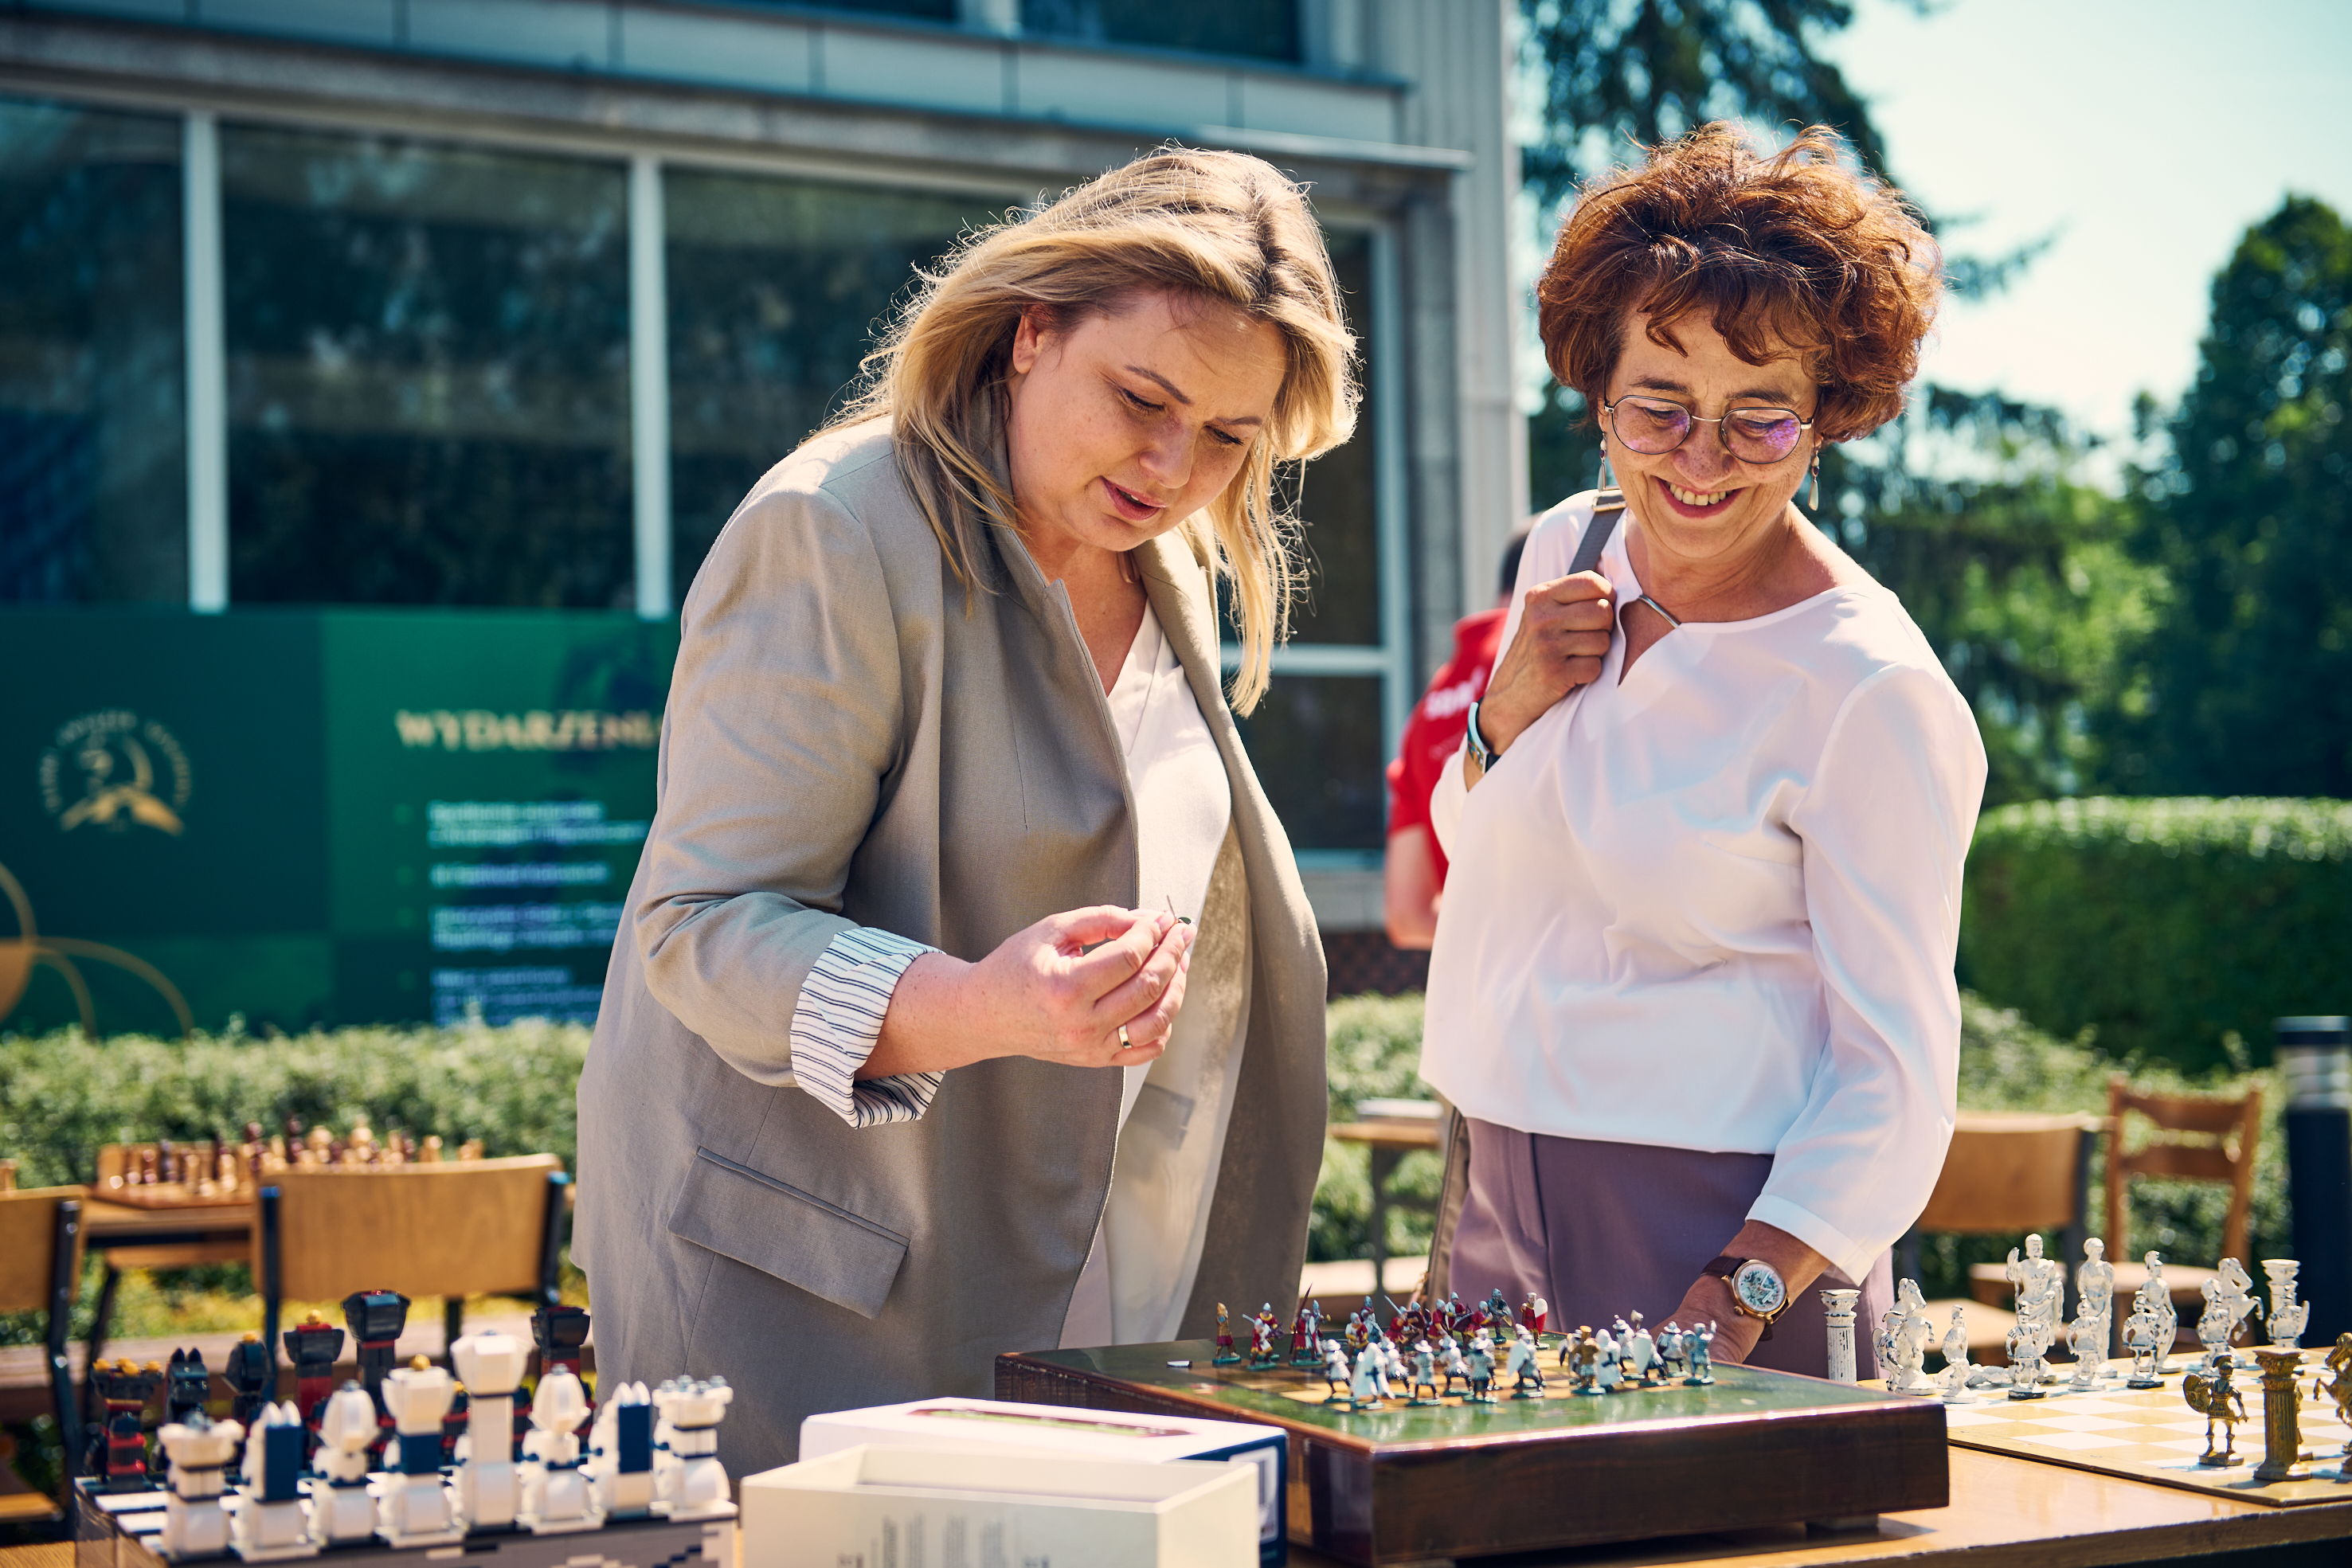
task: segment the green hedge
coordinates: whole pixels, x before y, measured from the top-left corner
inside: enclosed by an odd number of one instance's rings
[[[1987,814],[1979,824],[1968,868],[1959,969],[1966,983],[2062,1036],[2095,1027],[2102,1052],[2119,1061],[2166,1061],[2197,1073],[2268,1061],[2272,1019],[2282,1015],[2352,1013],[2352,801],[2242,799],[2094,799],[2010,806]]]

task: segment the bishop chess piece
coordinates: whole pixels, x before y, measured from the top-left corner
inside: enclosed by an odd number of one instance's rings
[[[310,1536],[320,1546],[342,1545],[373,1538],[375,1527],[373,1502],[368,1492],[369,1450],[377,1439],[379,1425],[375,1404],[357,1381],[348,1381],[321,1404],[318,1425],[318,1448],[313,1458],[315,1476],[310,1490]]]
[[[248,1432],[243,1460],[238,1508],[234,1518],[231,1543],[239,1557],[250,1563],[315,1556],[319,1547],[310,1538],[299,1482],[305,1467],[307,1434],[297,1406],[289,1402],[260,1405]]]
[[[588,1403],[578,1376],[561,1367],[542,1376],[533,1396],[530,1416],[533,1429],[524,1441],[521,1477],[521,1508],[517,1521],[534,1533],[543,1534],[594,1529],[600,1524],[581,1467],[580,1425],[588,1414]]]
[[[157,1433],[158,1445],[167,1458],[165,1517],[158,1545],[163,1555],[173,1562],[225,1554],[229,1545],[229,1521],[222,1503],[228,1469],[236,1460],[244,1428],[234,1420],[214,1423],[199,1407],[181,1421],[166,1423]]]

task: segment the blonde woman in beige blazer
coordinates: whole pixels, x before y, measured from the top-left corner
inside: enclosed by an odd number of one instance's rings
[[[792,1459],[807,1414],[942,1394],[988,1395],[998,1352],[1209,1333],[1219,1302],[1291,1304],[1326,1114],[1322,953],[1287,842],[1252,771],[1221,684],[1214,578],[1224,576],[1244,656],[1232,696],[1244,712],[1261,695],[1295,573],[1270,473],[1345,440],[1354,419],[1352,350],[1318,232],[1298,190],[1255,158],[1172,151],[1146,158],[964,244],[898,319],[856,407],[766,475],[732,517],[690,589],[662,742],[659,809],[633,887],[579,1095],[581,1196],[573,1253],[589,1276],[604,1380],[723,1375],[737,1386],[719,1453],[736,1475]]]

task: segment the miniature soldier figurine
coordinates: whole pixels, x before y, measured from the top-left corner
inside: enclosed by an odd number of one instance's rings
[[[1235,1350],[1234,1338],[1230,1331],[1226,1304],[1219,1301],[1217,1310],[1218,1330],[1215,1339],[1216,1353],[1213,1359],[1213,1364],[1236,1364],[1242,1359]]]
[[[2205,1372],[2190,1371],[2184,1380],[2183,1396],[2191,1408],[2206,1417],[2206,1453],[2198,1460],[2201,1466],[2228,1467],[2239,1462],[2234,1451],[2234,1426],[2247,1417],[2242,1396],[2231,1384],[2234,1358],[2225,1346]],[[2216,1423],[2221,1427],[2221,1441],[2217,1448],[2213,1437]]]
[[[1419,1406],[1439,1404],[1437,1361],[1436,1353],[1428,1339],[1421,1338],[1414,1342],[1412,1352],[1412,1372],[1410,1405]],[[1422,1397],[1425,1389],[1429,1397]]]
[[[1947,1364],[1941,1376],[1944,1386],[1943,1400],[1947,1403],[1959,1403],[1965,1398],[1969,1374],[1969,1344],[1963,1308],[1955,1306],[1951,1312],[1949,1326],[1942,1340],[1940,1349]]]
[[[1261,1312],[1251,1320],[1253,1345],[1249,1364],[1255,1368],[1269,1368],[1279,1364],[1281,1358],[1276,1347],[1276,1340],[1278,1325],[1268,1302],[1263,1304]]]
[[[716,1456],[717,1434],[734,1393],[722,1376],[703,1380],[680,1377],[668,1380],[655,1390],[654,1398],[661,1416],[656,1430],[657,1513],[664,1503],[671,1520],[734,1518],[738,1506],[730,1500],[729,1480]]]
[[[1325,1404],[1334,1403],[1349,1391],[1352,1376],[1346,1352],[1339,1339],[1323,1340],[1324,1360],[1323,1372],[1328,1391]]]
[[[1713,1385],[1711,1366],[1711,1346],[1715,1333],[1715,1323],[1708,1322],[1685,1333],[1685,1339],[1688,1348],[1689,1372],[1683,1381],[1687,1385],[1701,1386]]]
[[[2090,1319],[2095,1325],[2089,1342],[2096,1346],[2095,1359],[2102,1371],[2113,1340],[2113,1305],[2115,1269],[2105,1258],[2104,1240],[2093,1237],[2084,1242],[2084,1260],[2077,1270],[2078,1317]],[[2084,1359],[2079,1344],[2074,1345],[2078,1364]]]
[[[276,1376],[271,1356],[257,1333],[247,1332],[230,1352],[225,1364],[223,1376],[234,1392],[233,1416],[241,1423],[252,1428],[261,1412],[271,1401]]]
[[[228,1468],[235,1461],[244,1428],[235,1421],[213,1423],[199,1406],[183,1421],[169,1422],[157,1431],[158,1446],[168,1458],[166,1512],[159,1543],[163,1556],[174,1561],[224,1554],[228,1550],[229,1522],[221,1500]]]
[[[1357,1354],[1352,1375],[1350,1408],[1353,1413],[1380,1406],[1382,1396],[1387,1393],[1384,1357],[1378,1344],[1368,1343]]]
[[[1599,1376],[1603,1359],[1602,1351],[1589,1325],[1580,1325],[1573,1333],[1564,1335],[1560,1354],[1560,1364],[1569,1368],[1574,1393],[1580,1396],[1596,1396],[1604,1393]]]
[[[368,1452],[380,1428],[374,1403],[357,1381],[348,1381],[321,1405],[318,1426],[319,1448],[312,1460],[317,1475],[310,1490],[310,1538],[320,1546],[333,1546],[371,1538],[374,1530],[373,1504],[367,1489]]]
[[[542,1534],[593,1529],[602,1522],[593,1515],[586,1481],[580,1469],[581,1446],[577,1429],[589,1406],[577,1375],[561,1367],[542,1376],[534,1393],[531,1414],[533,1431],[524,1439],[520,1522],[534,1533]]]
[[[654,1451],[655,1408],[645,1384],[622,1384],[604,1404],[594,1421],[586,1473],[590,1479],[594,1510],[607,1520],[647,1518],[655,1500]]]
[[[520,1509],[520,1479],[513,1459],[512,1397],[527,1363],[528,1352],[515,1336],[497,1332],[478,1332],[460,1338],[450,1349],[451,1359],[467,1390],[467,1434],[461,1440],[455,1482],[456,1504],[464,1527],[474,1531],[509,1528]]]
[[[1660,1365],[1664,1377],[1671,1381],[1687,1371],[1687,1353],[1685,1347],[1685,1332],[1675,1322],[1671,1320],[1660,1329],[1656,1341]],[[1850,1372],[1852,1360],[1851,1325],[1849,1324],[1847,1356]]]
[[[1507,1370],[1514,1379],[1514,1399],[1543,1398],[1545,1386],[1539,1366],[1538,1346],[1532,1331],[1525,1323],[1517,1324],[1507,1356]]]
[[[1450,1333],[1441,1333],[1438,1343],[1442,1346],[1444,1385],[1440,1397],[1454,1396],[1455,1380],[1459,1378],[1466,1391],[1469,1376],[1469,1369],[1465,1360],[1459,1340]]]
[[[2296,1348],[2308,1322],[2310,1304],[2297,1301],[2297,1277],[2300,1266],[2298,1260],[2273,1259],[2263,1263],[2268,1277],[2271,1302],[2268,1317],[2272,1346],[2275,1348]]]
[[[448,1490],[443,1484],[440,1471],[442,1423],[455,1393],[449,1372],[417,1355],[406,1365],[387,1374],[379,1396],[394,1424],[397,1440],[397,1471],[383,1478],[379,1503],[379,1535],[397,1548],[457,1542],[464,1537],[453,1516]]]
[[[1294,1367],[1315,1365],[1311,1352],[1316,1341],[1316,1326],[1309,1304],[1303,1299],[1293,1319],[1290,1364]]]
[[[261,1405],[249,1430],[244,1454],[238,1509],[234,1518],[232,1545],[241,1559],[254,1563],[317,1555],[318,1546],[310,1538],[299,1482],[305,1465],[308,1435],[296,1406],[289,1402]]]
[[[1548,1316],[1548,1303],[1541,1296],[1523,1301],[1519,1314],[1519,1323],[1538,1337],[1543,1333]]]
[[[1663,1369],[1655,1341],[1642,1321],[1642,1316],[1638,1312],[1633,1314],[1633,1332],[1627,1355],[1629,1376],[1643,1386],[1654,1386],[1662,1380]]]
[[[1493,1390],[1495,1369],[1494,1345],[1491,1335],[1483,1329],[1474,1333],[1466,1355],[1468,1394],[1465,1397],[1465,1403],[1495,1403]]]

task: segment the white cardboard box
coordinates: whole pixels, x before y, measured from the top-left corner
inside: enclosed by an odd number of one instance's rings
[[[919,1563],[945,1568],[1074,1568],[1102,1563],[1125,1568],[1246,1568],[1257,1560],[1257,1513],[1252,1473],[1225,1462],[1115,1460],[1035,1452],[860,1445],[747,1478],[740,1489],[743,1568],[877,1568]]]
[[[1111,1411],[951,1396],[811,1416],[803,1419],[800,1450],[803,1460],[818,1458],[860,1444],[911,1445],[985,1452],[1013,1448],[1046,1449],[1075,1456],[1125,1460],[1224,1460],[1250,1465],[1255,1472],[1261,1565],[1276,1568],[1286,1561],[1287,1438],[1281,1429],[1265,1424]]]

